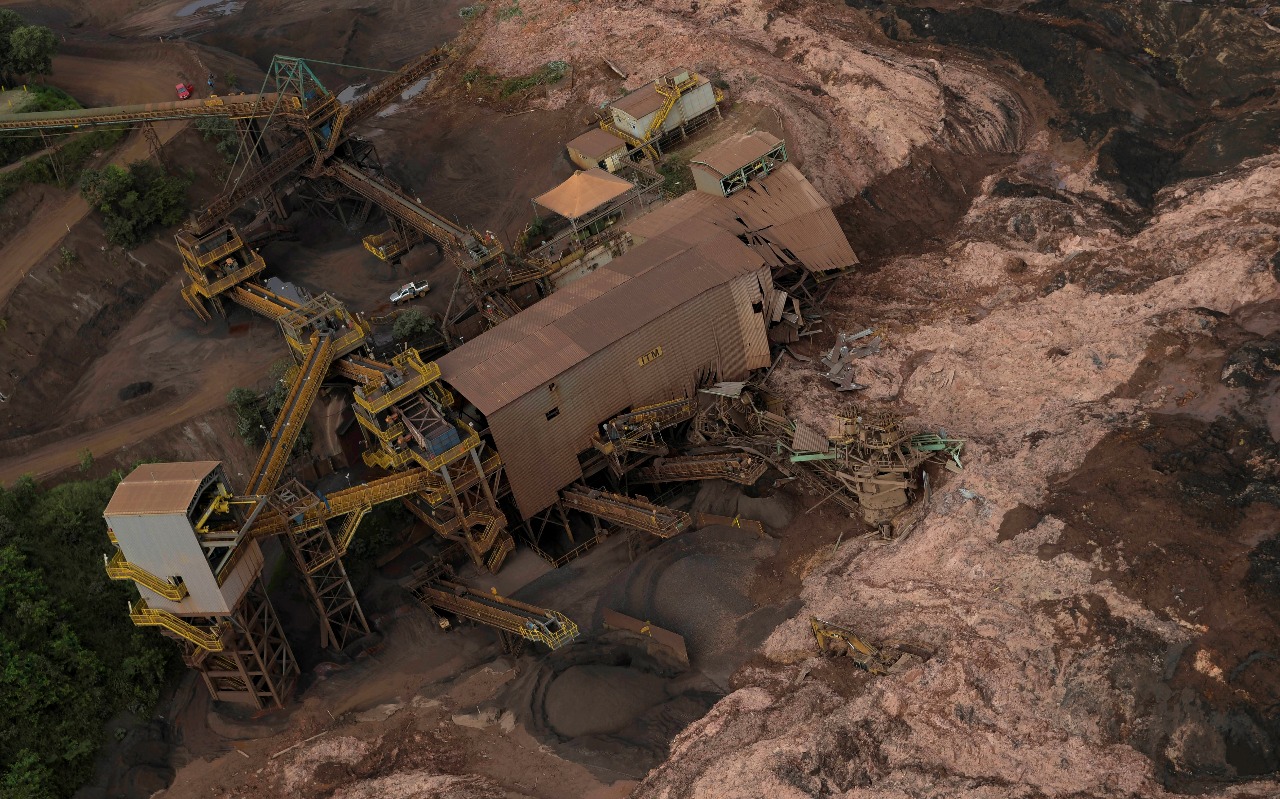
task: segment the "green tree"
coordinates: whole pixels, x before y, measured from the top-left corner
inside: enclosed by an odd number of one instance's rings
[[[416,309],[410,309],[404,311],[397,316],[393,326],[392,333],[395,339],[400,341],[407,340],[431,330],[432,322],[429,316]]]
[[[181,220],[187,210],[186,190],[190,183],[189,177],[170,175],[152,162],[138,161],[126,168],[110,165],[100,170],[85,170],[81,190],[87,202],[103,215],[106,236],[109,242],[131,249],[145,242],[156,226],[173,226]]]
[[[90,776],[107,718],[124,709],[144,715],[155,702],[167,678],[175,672],[176,648],[154,631],[135,628],[123,612],[126,599],[135,595],[131,586],[109,580],[102,569],[102,555],[110,549],[102,513],[122,475],[116,473],[101,479],[72,481],[44,490],[27,476],[0,493],[0,698],[0,797],[20,799],[66,799]]]
[[[240,146],[239,134],[234,124],[227,117],[201,117],[196,120],[196,128],[201,133],[204,140],[214,142],[217,150],[229,164],[234,162]]]
[[[50,795],[53,790],[72,788],[86,776],[102,731],[102,666],[93,653],[84,648],[66,620],[67,609],[60,606],[38,572],[30,568],[17,546],[0,546],[0,664],[0,695],[6,697],[0,708],[0,762],[10,764],[2,781],[31,796]],[[32,758],[32,752],[43,753],[41,758]]]
[[[17,13],[9,9],[0,9],[0,74],[4,74],[10,71],[10,40],[14,31],[26,25],[25,20]]]
[[[57,47],[57,40],[53,32],[47,27],[30,25],[17,28],[10,33],[7,60],[7,65],[10,71],[24,75],[49,75],[52,71],[52,60]]]
[[[262,408],[262,398],[259,393],[247,388],[235,387],[228,394],[227,401],[234,409],[237,420],[236,430],[241,439],[251,446],[261,445],[265,439],[264,429],[266,422]]]

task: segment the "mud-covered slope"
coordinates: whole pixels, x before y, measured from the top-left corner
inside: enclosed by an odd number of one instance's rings
[[[675,741],[670,758],[636,790],[641,797],[958,796],[1148,796],[1202,790],[1224,795],[1275,795],[1278,738],[1275,586],[1276,468],[1275,356],[1280,160],[1273,154],[1279,109],[1273,87],[1280,61],[1273,13],[1236,4],[1052,2],[1026,3],[575,3],[528,0],[518,16],[485,19],[470,59],[506,74],[525,72],[553,57],[573,61],[580,76],[574,88],[552,92],[546,104],[600,103],[614,91],[603,58],[632,72],[631,87],[665,68],[685,64],[727,79],[734,97],[777,106],[793,151],[839,211],[852,241],[870,266],[832,295],[827,317],[833,328],[882,327],[889,346],[862,363],[870,401],[970,440],[966,471],[937,492],[908,537],[891,545],[862,541],[813,555],[802,590],[805,608],[765,644],[763,661],[737,674],[738,689]],[[875,680],[814,658],[808,615],[848,624],[876,640],[903,638],[935,650],[932,660],[902,675]],[[815,423],[850,408],[809,365],[785,360],[773,378]]]
[[[770,664],[739,675],[740,689],[676,741],[670,761],[651,775],[637,796],[771,796],[856,795],[1087,796],[1159,795],[1166,790],[1215,787],[1275,770],[1277,677],[1272,660],[1280,624],[1264,584],[1275,570],[1257,544],[1274,536],[1280,517],[1276,504],[1275,371],[1265,353],[1280,324],[1270,260],[1277,248],[1280,158],[1271,157],[1162,195],[1150,226],[1129,237],[1069,208],[1025,210],[1033,220],[1060,212],[1061,233],[1026,243],[1009,224],[1009,199],[983,198],[963,222],[964,236],[946,252],[890,261],[839,304],[854,320],[880,313],[891,345],[865,362],[871,397],[970,440],[966,472],[941,489],[905,541],[847,545],[836,559],[817,553],[804,584],[805,609],[766,643]],[[900,676],[871,680],[848,664],[816,661],[808,615],[848,624],[874,640],[905,639],[935,650],[932,660]],[[815,420],[848,406],[803,364],[788,367],[782,378]],[[1062,285],[1065,261],[1105,249],[1118,265]],[[1270,795],[1272,783],[1241,795]]]

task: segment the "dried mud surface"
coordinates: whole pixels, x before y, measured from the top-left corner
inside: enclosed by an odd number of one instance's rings
[[[631,567],[625,547],[605,548],[546,577],[531,597],[586,620],[605,602],[690,635],[698,681],[595,638],[580,663],[528,656],[508,663],[481,631],[442,635],[423,614],[388,614],[384,649],[353,665],[319,664],[293,711],[252,720],[181,699],[168,727],[172,757],[136,756],[155,768],[119,792],[144,796],[176,770],[167,795],[351,797],[962,797],[1277,796],[1280,755],[1277,500],[1280,326],[1279,16],[1269,6],[1176,3],[721,0],[521,0],[462,24],[456,3],[371,2],[268,0],[179,20],[180,1],[16,4],[72,35],[84,96],[110,98],[110,74],[135,60],[138,88],[200,61],[262,68],[276,51],[383,69],[450,39],[459,59],[421,94],[367,127],[391,172],[430,204],[509,237],[525,216],[516,207],[570,172],[559,144],[587,127],[591,109],[669,68],[690,65],[729,87],[724,131],[748,114],[773,118],[793,157],[832,203],[864,265],[829,297],[825,334],[796,350],[814,356],[838,330],[881,328],[887,346],[861,363],[862,396],[836,395],[811,365],[784,358],[770,381],[812,423],[866,402],[968,440],[965,472],[943,481],[891,544],[860,537],[859,524],[793,496],[794,518],[751,547],[644,553]],[[8,416],[5,469],[71,462],[91,431],[120,458],[229,450],[215,414],[228,384],[261,373],[271,329],[236,318],[225,330],[197,331],[184,322],[165,274],[93,253],[59,276],[58,237],[26,259],[5,315],[13,319],[1,353],[14,381],[48,380]],[[351,235],[320,224],[269,250],[283,275],[373,304],[401,275],[371,269]],[[899,638],[934,652],[921,666],[878,680],[813,654],[809,615],[850,626],[874,641]],[[469,94],[461,77],[472,67],[521,76],[556,58],[571,63],[570,80],[498,103]],[[32,205],[0,218],[4,235],[77,210],[55,191],[31,191]],[[377,75],[325,65],[321,77],[337,86]],[[69,376],[24,368],[35,357],[65,364]],[[77,250],[95,231],[86,221],[67,231]],[[141,260],[173,263],[169,245],[155,244]],[[179,59],[155,37],[187,37]],[[577,694],[605,709],[586,714]]]

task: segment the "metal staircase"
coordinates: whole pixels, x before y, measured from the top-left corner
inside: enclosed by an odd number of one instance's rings
[[[131,580],[166,599],[176,602],[180,601],[188,595],[188,590],[181,578],[163,579],[127,561],[119,549],[109,559],[104,555],[105,570],[109,578],[115,580]]]
[[[224,648],[223,635],[230,628],[226,625],[203,627],[196,626],[169,612],[148,607],[145,600],[141,599],[129,605],[129,616],[136,626],[155,626],[160,627],[203,650],[217,652]]]

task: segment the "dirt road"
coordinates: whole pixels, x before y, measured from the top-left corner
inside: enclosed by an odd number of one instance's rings
[[[50,83],[68,92],[86,106],[169,99],[164,89],[172,90],[175,63],[158,60],[131,63],[121,60],[64,55],[56,58]],[[0,251],[0,303],[4,302],[32,268],[42,260],[90,209],[77,192],[69,191],[60,199],[51,199],[37,212],[38,224],[30,225],[13,237]],[[148,143],[140,133],[134,131],[111,159],[111,163],[123,165],[146,158],[148,154]],[[180,122],[156,123],[155,128],[162,143],[171,140],[187,124]],[[173,48],[176,59],[184,51]]]

